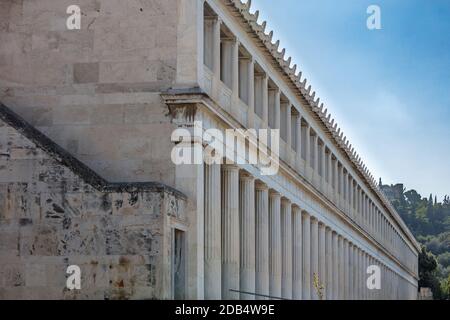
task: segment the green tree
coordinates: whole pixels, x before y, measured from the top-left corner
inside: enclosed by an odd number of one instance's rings
[[[441,288],[442,296],[443,299],[450,299],[450,273],[447,278],[448,279],[443,280],[441,284]]]
[[[429,253],[423,245],[421,251],[419,255],[419,287],[429,287],[433,293],[433,297],[436,299],[442,299],[441,285],[437,276],[437,268],[438,264],[434,256],[430,251]]]

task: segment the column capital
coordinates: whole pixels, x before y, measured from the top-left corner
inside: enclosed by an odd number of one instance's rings
[[[239,169],[239,167],[237,165],[233,164],[224,164],[222,165],[221,166],[221,170],[224,171],[238,171]]]
[[[253,175],[246,171],[242,170],[241,169],[240,175],[240,179],[243,180],[255,180],[255,177]]]
[[[263,182],[260,180],[256,180],[255,183],[255,189],[259,191],[264,191],[269,189],[267,184]]]
[[[249,63],[254,63],[255,61],[254,57],[250,55],[251,56],[243,56],[239,58],[242,61],[247,61]],[[255,74],[255,77],[258,77],[258,74]],[[239,43],[240,45],[240,42]]]
[[[302,210],[301,214],[302,212],[302,216],[308,217],[312,217],[311,216],[307,211],[303,210]]]
[[[272,197],[280,197],[281,199],[281,194],[277,191],[273,189],[270,189],[269,192],[269,196]]]
[[[282,197],[281,200],[282,203],[290,203],[288,204],[292,203],[291,200],[285,197]]]

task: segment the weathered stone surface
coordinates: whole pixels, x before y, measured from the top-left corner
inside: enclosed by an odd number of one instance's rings
[[[171,261],[170,251],[164,249],[163,244],[171,234],[167,222],[171,217],[183,220],[183,195],[163,185],[154,183],[130,184],[112,184],[105,181],[51,142],[2,106],[0,121],[2,155],[0,157],[0,299],[147,299],[168,297],[168,293],[161,281],[171,275],[159,276],[164,273],[170,273],[170,269],[164,268]],[[71,291],[66,288],[66,268],[73,263],[81,268],[82,291]]]
[[[177,24],[178,0],[129,1],[107,0],[81,0],[76,3],[82,9],[81,30],[67,30],[66,25],[67,14],[65,9],[74,2],[65,0],[25,1],[4,0],[0,9],[0,101],[12,109],[41,130],[56,142],[110,181],[160,181],[158,171],[147,169],[145,164],[150,147],[158,143],[159,138],[150,133],[156,131],[169,137],[174,127],[170,125],[167,108],[160,98],[159,93],[171,87],[175,81],[177,66]],[[159,161],[169,163],[170,153],[159,153]],[[163,180],[174,186],[173,173]],[[117,145],[124,141],[129,147],[118,150]],[[148,131],[144,133],[136,124],[146,126]],[[167,124],[161,132],[160,123]],[[142,153],[142,147],[148,148]]]
[[[74,79],[74,83],[95,83],[99,81],[99,63],[77,63],[73,65]]]

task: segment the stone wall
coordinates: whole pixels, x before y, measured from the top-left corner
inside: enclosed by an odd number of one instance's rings
[[[0,299],[137,299],[170,298],[171,264],[172,253],[170,219],[183,220],[184,196],[175,190],[158,183],[108,183],[99,176],[8,110],[0,104]],[[67,267],[74,264],[81,268],[81,290],[70,290],[66,288]]]
[[[174,171],[170,161],[170,135],[173,129],[168,116],[168,110],[161,100],[160,92],[172,87],[176,80],[178,52],[178,0],[81,0],[76,2],[82,10],[81,30],[67,30],[66,21],[69,16],[66,12],[68,6],[75,3],[71,0],[42,0],[36,1],[14,0],[2,0],[0,6],[0,100],[83,162],[110,181],[160,181],[174,186]]]

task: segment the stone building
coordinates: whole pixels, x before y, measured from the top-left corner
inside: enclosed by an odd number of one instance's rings
[[[81,30],[67,30],[69,0],[5,0],[0,3],[0,103],[0,131],[0,298],[53,298],[118,299],[123,298],[256,299],[266,297],[296,299],[417,299],[418,243],[380,190],[364,164],[291,62],[258,20],[258,13],[251,13],[248,5],[236,0],[80,0]],[[192,134],[189,145],[201,148],[205,146],[196,126],[200,121],[203,129],[280,129],[279,171],[274,175],[261,175],[262,164],[174,164],[170,156],[176,143],[170,138],[174,130],[181,127]],[[72,264],[80,265],[82,276],[82,290],[68,290],[65,285],[66,267]],[[370,291],[366,285],[367,269],[372,264],[381,269],[381,289]]]
[[[393,201],[399,201],[403,199],[404,199],[404,195],[405,189],[403,184],[399,183],[398,183],[394,185],[383,185],[380,177],[379,184],[379,188],[384,194],[391,203],[393,203]]]

